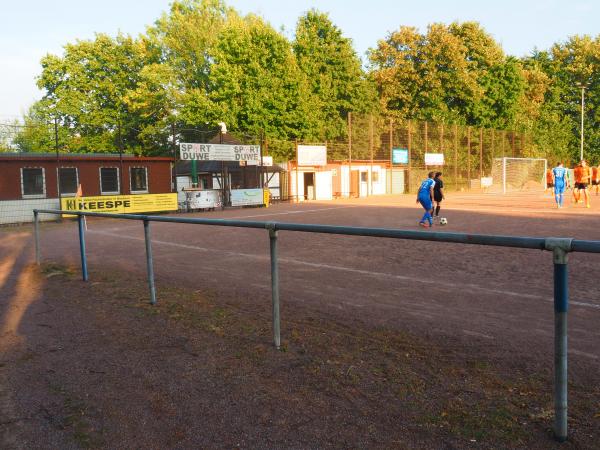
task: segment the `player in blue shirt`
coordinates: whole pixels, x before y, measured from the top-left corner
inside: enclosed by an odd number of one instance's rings
[[[558,208],[561,208],[563,205],[563,194],[568,185],[567,169],[564,168],[562,163],[560,161],[557,166],[552,171],[554,188],[555,198],[556,203]]]
[[[422,182],[418,191],[417,198],[416,202],[421,204],[421,206],[425,209],[425,213],[421,220],[418,224],[424,227],[431,227],[433,223],[433,219],[431,213],[433,206],[433,194],[435,183],[434,178],[434,172],[429,172],[427,179]]]

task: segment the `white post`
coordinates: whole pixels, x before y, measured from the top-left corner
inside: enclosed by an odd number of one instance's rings
[[[503,165],[503,194],[506,194],[506,157],[503,157],[502,161]]]
[[[546,176],[548,168],[547,165],[547,161],[548,160],[544,159],[544,172],[543,179],[544,191],[548,188],[547,182],[547,178]]]

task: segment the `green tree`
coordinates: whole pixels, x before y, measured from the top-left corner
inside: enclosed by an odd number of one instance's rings
[[[525,85],[518,62],[504,55],[499,45],[476,23],[433,24],[429,26],[426,34],[420,34],[416,28],[402,27],[397,31],[390,34],[386,40],[379,41],[376,49],[370,51],[372,77],[377,84],[383,108],[390,113],[405,118],[459,123],[477,126],[504,126],[513,122]]]
[[[564,42],[555,44],[547,51],[534,51],[532,56],[523,59],[523,63],[526,68],[533,67],[547,78],[547,88],[544,93],[544,99],[539,109],[539,119],[533,124],[534,134],[540,142],[540,147],[547,150],[556,159],[573,162],[579,159],[580,149],[581,91],[578,85],[582,83],[587,86],[586,93],[585,124],[585,141],[584,154],[593,164],[600,163],[600,134],[597,125],[600,120],[599,108],[600,96],[600,35],[594,39],[589,36],[573,36]]]
[[[346,134],[346,121],[348,112],[372,112],[376,104],[376,94],[373,85],[362,70],[361,62],[353,48],[351,40],[344,37],[341,30],[332,23],[327,14],[312,10],[298,19],[293,48],[299,68],[309,82],[311,113],[315,120],[316,129],[307,131],[307,135],[312,138],[324,140],[337,138]]]
[[[288,140],[302,136],[303,130],[310,129],[308,125],[311,115],[304,100],[308,93],[306,80],[298,68],[289,41],[260,18],[250,15],[243,19],[231,19],[222,31],[211,55],[214,62],[211,68],[211,83],[209,89],[209,103],[201,117],[207,122],[223,121],[232,129],[259,136],[262,131],[271,138]],[[275,155],[282,157],[291,155]]]
[[[49,123],[58,118],[62,129],[68,131],[68,135],[60,139],[63,146],[72,151],[96,152],[101,151],[114,151],[121,146],[125,149],[148,153],[159,149],[141,149],[138,134],[146,121],[152,120],[130,110],[127,99],[128,93],[136,89],[143,67],[153,61],[143,42],[121,34],[114,38],[100,34],[93,40],[66,45],[63,56],[48,55],[42,59],[42,73],[38,80],[38,86],[45,91],[45,95],[35,106],[35,118]]]

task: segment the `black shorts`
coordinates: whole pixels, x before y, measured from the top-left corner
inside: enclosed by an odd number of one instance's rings
[[[434,190],[434,201],[437,202],[441,202],[443,199],[443,197],[441,193],[436,193]]]
[[[596,180],[593,180],[592,183],[593,186],[600,185],[600,181]]]
[[[588,183],[575,183],[575,189],[580,189],[578,190],[587,189]]]
[[[550,182],[548,182],[547,185],[548,188],[550,188],[554,187],[554,183]]]

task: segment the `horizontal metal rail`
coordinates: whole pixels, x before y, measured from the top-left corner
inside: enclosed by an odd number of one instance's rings
[[[249,221],[222,219],[182,218],[178,217],[130,214],[101,213],[84,211],[72,211],[37,209],[38,213],[62,215],[86,216],[133,220],[218,226],[263,229],[282,231],[310,232],[315,233],[402,239],[478,245],[547,250],[547,238],[494,235],[408,230],[381,228],[358,227],[312,224],[303,224],[266,221]],[[579,240],[571,239],[571,247],[568,251],[573,252],[600,253],[600,241]]]
[[[156,304],[156,298],[149,222],[159,222],[247,228],[268,230],[270,243],[272,303],[273,338],[276,348],[280,347],[279,275],[278,262],[278,231],[288,231],[413,240],[543,250],[551,251],[553,255],[554,269],[554,302],[555,324],[554,343],[555,347],[554,366],[554,387],[555,411],[554,432],[556,439],[562,442],[567,439],[567,324],[568,302],[568,252],[600,253],[600,241],[578,240],[572,238],[507,236],[408,230],[327,225],[219,219],[211,219],[129,214],[120,214],[85,211],[71,211],[44,209],[36,209],[34,215],[36,262],[40,265],[39,222],[39,214],[71,215],[78,218],[82,273],[84,281],[88,280],[87,260],[85,246],[84,220],[86,216],[143,221],[144,227],[147,269],[151,303]]]

